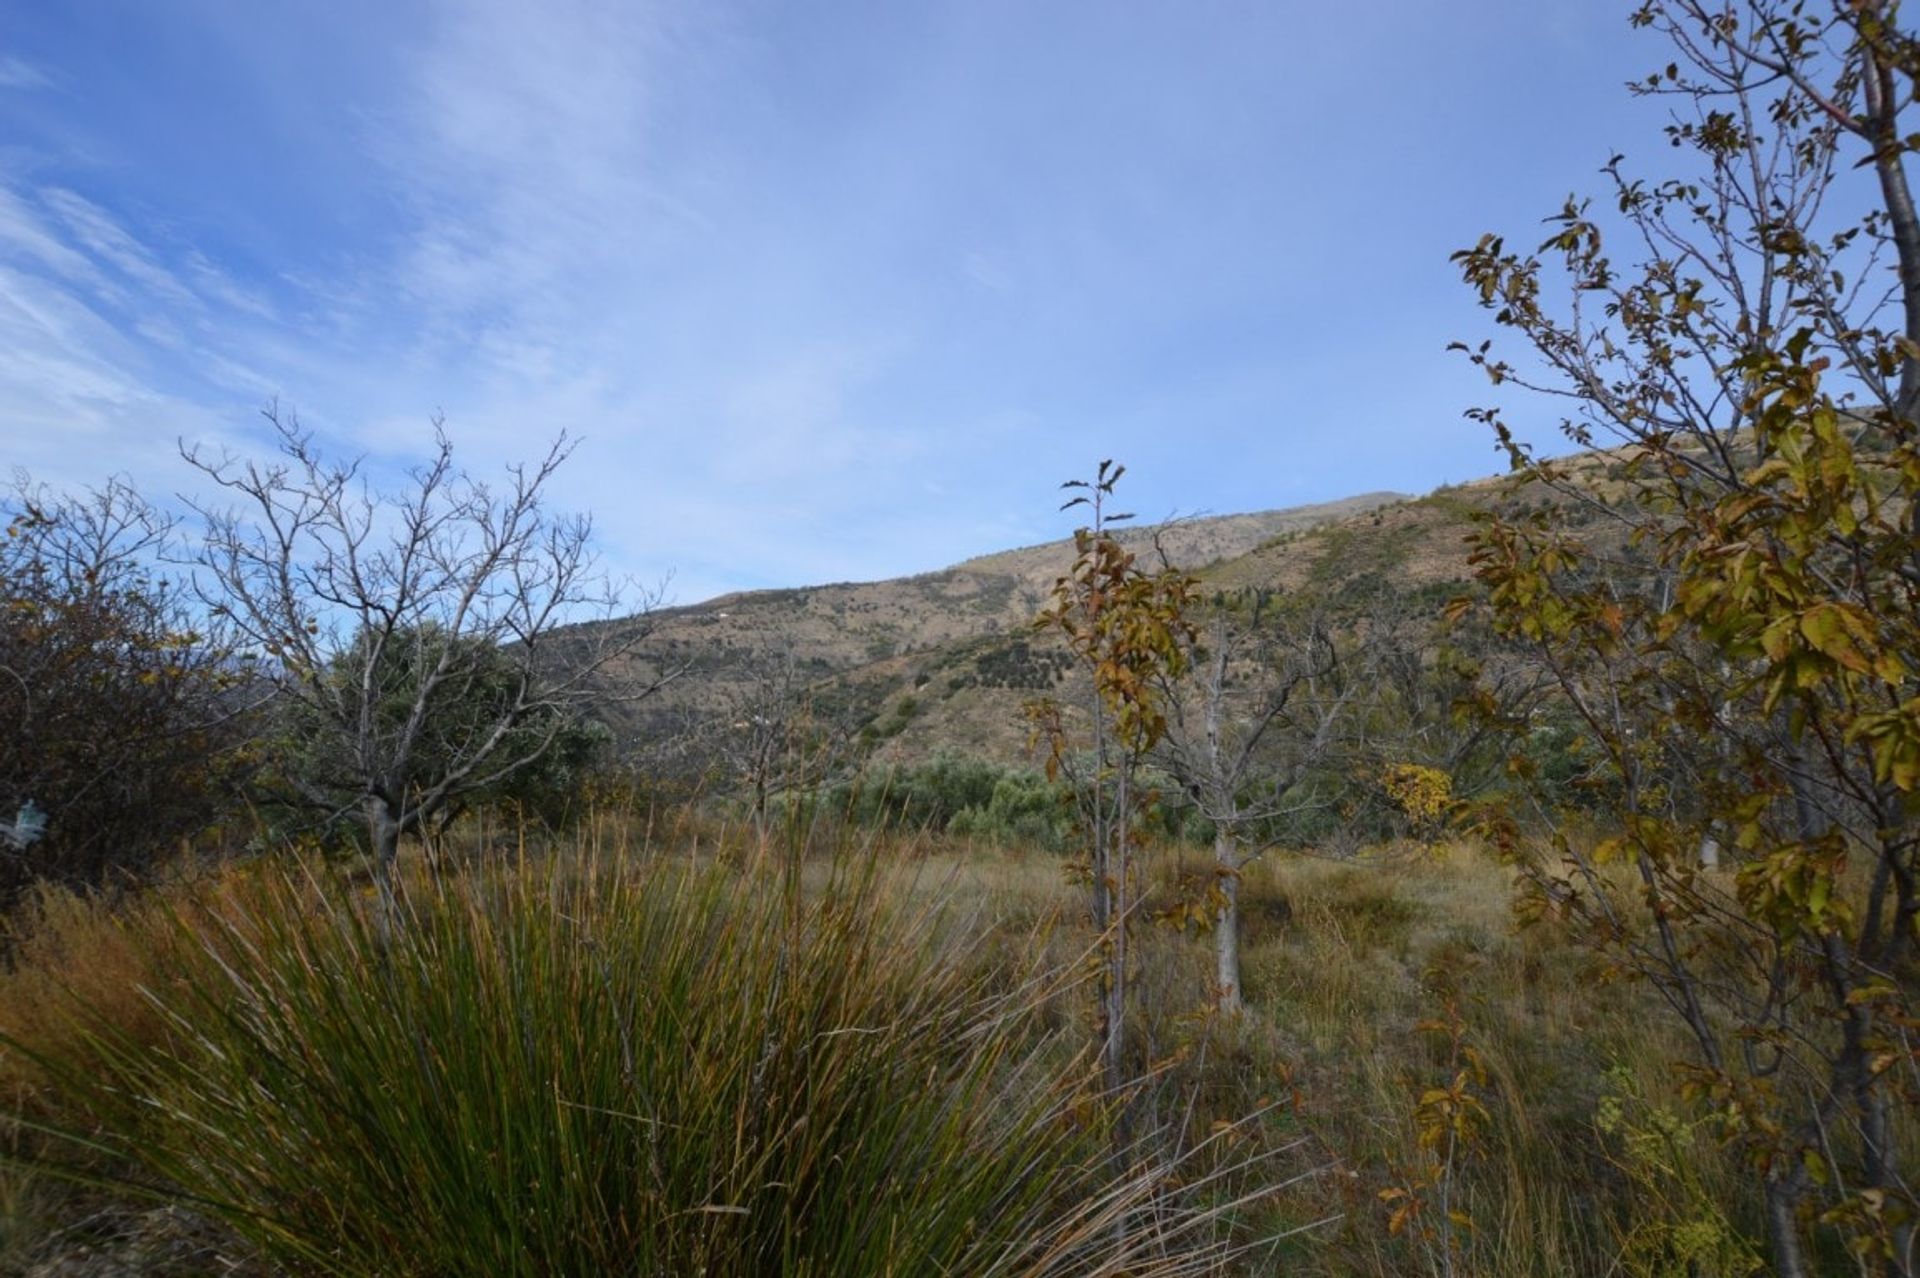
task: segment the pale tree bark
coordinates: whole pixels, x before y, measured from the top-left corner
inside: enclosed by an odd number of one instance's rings
[[[1809,1278],[1797,1216],[1798,1205],[1804,1194],[1804,1187],[1798,1183],[1799,1178],[1790,1172],[1783,1175],[1768,1176],[1765,1186],[1765,1209],[1773,1269],[1777,1278]]]
[[[1107,890],[1110,903],[1105,931],[1108,939],[1105,995],[1103,1056],[1109,1087],[1117,1096],[1126,1079],[1125,1044],[1125,1019],[1127,1003],[1130,848],[1131,834],[1130,805],[1131,759],[1119,760],[1114,781],[1114,802],[1109,827],[1111,850],[1106,868],[1111,881]],[[1121,1117],[1122,1144],[1126,1143],[1128,1110],[1123,1106]]]
[[[1259,604],[1221,606],[1205,631],[1205,646],[1196,644],[1187,679],[1168,686],[1169,726],[1158,756],[1214,828],[1213,926],[1215,955],[1214,1000],[1222,1012],[1242,1015],[1246,1009],[1241,968],[1240,877],[1248,864],[1265,849],[1244,847],[1245,832],[1304,809],[1292,793],[1308,772],[1325,761],[1354,699],[1356,684],[1343,678],[1340,655],[1329,633],[1316,618],[1294,623],[1263,615]]]
[[[648,695],[676,671],[642,672],[631,663],[647,633],[645,596],[635,617],[615,625],[622,594],[592,553],[590,520],[548,512],[544,490],[573,447],[563,435],[537,464],[507,467],[505,484],[488,484],[455,467],[451,442],[437,421],[434,453],[397,490],[379,491],[361,474],[361,462],[330,462],[298,421],[268,410],[279,456],[265,463],[183,447],[183,453],[237,508],[199,505],[206,527],[195,576],[203,601],[233,626],[260,679],[274,686],[309,765],[287,778],[289,786],[328,816],[364,813],[372,862],[388,904],[399,841],[449,809],[538,763],[577,714],[597,703]]]
[[[1236,839],[1230,827],[1221,824],[1216,827],[1215,846],[1217,889],[1220,897],[1215,922],[1216,984],[1220,1011],[1237,1015],[1243,1008],[1240,951],[1241,925],[1239,911],[1240,866]]]
[[[382,794],[367,794],[364,803],[376,896],[374,925],[377,939],[383,949],[390,945],[397,929],[398,920],[397,883],[398,853],[401,830],[399,819],[391,802]]]

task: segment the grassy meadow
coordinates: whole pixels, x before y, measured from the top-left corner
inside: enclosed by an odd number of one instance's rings
[[[1470,846],[1377,849],[1349,861],[1278,852],[1245,876],[1247,1015],[1227,1020],[1210,1011],[1208,937],[1148,920],[1206,869],[1194,849],[1156,849],[1137,937],[1139,1090],[1103,1097],[1091,1057],[1093,945],[1083,903],[1059,856],[933,837],[791,831],[773,846],[693,817],[648,822],[601,816],[552,847],[473,828],[433,859],[414,854],[387,943],[371,890],[349,867],[260,860],[196,874],[112,903],[45,890],[18,924],[0,993],[1,1068],[16,1158],[0,1180],[0,1266],[14,1273],[1407,1274],[1742,1274],[1758,1261],[1742,1181],[1673,1090],[1666,1022],[1641,990],[1612,982],[1547,928],[1513,929],[1506,872]],[[1452,1095],[1466,1122],[1434,1140],[1434,1095]]]

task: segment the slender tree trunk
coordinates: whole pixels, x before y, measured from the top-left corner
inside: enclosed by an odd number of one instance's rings
[[[1215,926],[1216,981],[1220,1011],[1239,1014],[1243,1007],[1240,971],[1240,923],[1238,897],[1239,880],[1236,841],[1229,825],[1216,825],[1215,845],[1216,869],[1220,899]]]
[[[369,795],[365,801],[374,878],[377,895],[375,924],[377,940],[384,951],[393,938],[397,915],[395,885],[400,823],[388,800],[378,795]]]
[[[1118,770],[1114,807],[1110,821],[1112,845],[1109,868],[1113,878],[1106,1009],[1104,1014],[1106,1035],[1103,1051],[1108,1086],[1117,1096],[1125,1081],[1125,1022],[1127,967],[1129,836],[1129,768],[1124,762]],[[1123,1134],[1126,1126],[1123,1107]]]
[[[1102,1048],[1105,1085],[1116,1106],[1112,1142],[1112,1156],[1117,1172],[1125,1173],[1132,1156],[1132,1097],[1125,1092],[1127,1080],[1125,1053],[1129,908],[1128,883],[1131,801],[1129,789],[1132,761],[1123,757],[1117,768],[1113,805],[1109,816],[1111,891],[1111,911],[1103,1019],[1106,1036]],[[1121,1213],[1114,1222],[1113,1231],[1118,1258],[1125,1269],[1132,1235],[1131,1213]]]
[[[1920,220],[1904,168],[1905,148],[1897,134],[1901,100],[1883,51],[1869,51],[1862,69],[1861,83],[1867,107],[1869,141],[1874,145],[1873,159],[1894,244],[1903,306],[1904,334],[1910,342],[1920,342]],[[1920,414],[1920,364],[1909,351],[1902,360],[1896,407],[1899,414],[1910,421]],[[1870,5],[1877,18],[1886,19],[1888,5]]]
[[[1897,1193],[1899,1188],[1898,1148],[1894,1131],[1890,1102],[1884,1087],[1874,1087],[1874,1077],[1863,1060],[1856,1081],[1863,1150],[1862,1182],[1867,1186]],[[1885,1261],[1882,1272],[1890,1278],[1908,1278],[1913,1273],[1910,1262],[1915,1226],[1904,1221],[1891,1226],[1893,1254]]]
[[[1117,832],[1124,823],[1124,784],[1116,786],[1115,802],[1108,804],[1108,769],[1110,755],[1105,714],[1096,688],[1091,707],[1093,727],[1094,756],[1091,795],[1091,886],[1093,922],[1102,949],[1098,998],[1099,1007],[1098,1048],[1105,1089],[1117,1097],[1122,1079],[1120,1046],[1124,990],[1116,955],[1123,955],[1122,924],[1115,904],[1123,899],[1118,888],[1124,866],[1115,854],[1122,841]]]
[[[1765,1185],[1767,1229],[1776,1278],[1808,1278],[1809,1274],[1802,1249],[1797,1216],[1797,1208],[1801,1195],[1789,1176],[1782,1178],[1769,1177]]]

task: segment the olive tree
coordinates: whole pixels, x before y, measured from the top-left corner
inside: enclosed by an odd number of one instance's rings
[[[574,627],[571,623],[612,615],[621,599],[592,551],[590,519],[552,513],[544,492],[574,444],[562,434],[536,463],[508,466],[503,483],[491,484],[455,466],[452,443],[436,419],[434,452],[395,489],[376,487],[360,461],[332,462],[293,416],[267,411],[278,454],[265,462],[184,448],[186,459],[234,501],[231,506],[200,503],[206,533],[198,558],[201,589],[210,610],[228,620],[303,732],[315,735],[322,769],[288,768],[287,780],[322,811],[360,813],[385,900],[400,839],[443,812],[534,767],[552,749],[582,707],[610,693],[601,676],[646,635],[646,626]]]
[[[440,662],[448,645],[464,645],[457,664],[468,673],[428,693],[422,729],[400,783],[403,790],[416,791],[445,772],[479,729],[503,717],[519,693],[519,659],[512,650],[478,636],[455,640],[430,627],[388,635],[378,702],[371,709],[376,731],[393,732],[414,710],[421,680]],[[474,807],[500,807],[552,829],[576,815],[592,776],[605,764],[612,733],[583,706],[547,704],[523,712],[495,748],[502,760],[531,756],[531,761],[484,786],[462,787],[419,824],[433,844]],[[331,832],[337,825],[358,826],[359,811],[340,808],[341,795],[356,793],[353,743],[330,730],[310,700],[289,698],[267,738],[275,767],[262,776],[260,789],[277,815],[286,814],[288,828]],[[348,685],[362,677],[373,636],[363,632],[356,643],[335,657],[326,678]]]
[[[1662,65],[1634,88],[1672,104],[1670,178],[1642,179],[1619,156],[1607,165],[1604,206],[1570,201],[1531,253],[1489,235],[1456,259],[1497,326],[1524,339],[1520,358],[1478,343],[1464,349],[1499,385],[1528,387],[1565,405],[1564,430],[1575,444],[1609,451],[1549,462],[1522,445],[1495,409],[1481,409],[1525,478],[1553,489],[1560,499],[1523,517],[1488,520],[1474,559],[1501,632],[1532,646],[1606,768],[1597,844],[1557,836],[1544,855],[1496,825],[1520,863],[1532,911],[1566,920],[1670,1006],[1689,1043],[1686,1077],[1751,1165],[1776,1272],[1828,1272],[1844,1246],[1868,1272],[1913,1275],[1917,1197],[1900,1152],[1920,1108],[1916,946],[1920,933],[1920,231],[1908,176],[1920,51],[1894,0],[1650,0],[1631,19],[1665,38]],[[1699,867],[1706,838],[1723,845],[1728,874]]]

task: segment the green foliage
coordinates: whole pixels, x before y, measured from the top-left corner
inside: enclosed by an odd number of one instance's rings
[[[1036,648],[1029,640],[1016,639],[1002,645],[996,644],[975,658],[973,682],[979,686],[1044,691],[1055,685],[1072,663],[1070,655],[1063,650]]]
[[[1403,567],[1418,531],[1411,526],[1400,526],[1386,532],[1365,531],[1351,526],[1338,526],[1313,531],[1309,543],[1314,554],[1306,586],[1331,619],[1351,624],[1377,611],[1381,598],[1395,596],[1404,589]]]
[[[1561,701],[1544,706],[1516,743],[1510,766],[1527,787],[1541,795],[1546,807],[1564,818],[1576,812],[1591,812],[1618,800],[1609,783],[1604,750],[1575,713]]]
[[[537,726],[548,714],[560,720],[557,729],[531,762],[475,792],[460,804],[461,809],[494,806],[517,818],[530,820],[550,831],[567,830],[584,816],[594,793],[612,782],[613,733],[605,723],[568,712],[551,710],[522,723],[509,738],[521,733],[520,741],[531,747],[536,730],[545,736],[547,728]]]
[[[1048,1030],[1044,1006],[1064,975],[1031,965],[985,974],[936,901],[902,906],[867,863],[837,862],[824,887],[803,890],[796,874],[758,861],[739,871],[662,856],[607,864],[541,864],[414,884],[401,895],[406,925],[381,940],[365,906],[294,875],[265,874],[236,910],[180,918],[174,982],[155,996],[172,1028],[161,1042],[134,1039],[107,1015],[48,1065],[66,1105],[85,1115],[85,1142],[218,1216],[274,1259],[301,1272],[339,1274],[886,1274],[1167,1275],[1215,1272],[1225,1243],[1173,1183],[1172,1168],[1138,1149],[1115,1171],[1100,1100],[1088,1089],[1083,1059]]]
[[[1594,1122],[1616,1166],[1632,1187],[1640,1217],[1620,1240],[1622,1270],[1639,1278],[1751,1278],[1766,1271],[1763,1259],[1755,1244],[1732,1219],[1710,1180],[1717,1140],[1714,1120],[1685,1114],[1648,1098],[1631,1069],[1617,1065],[1609,1070]]]
[[[828,786],[807,800],[818,810],[868,828],[943,832],[1006,846],[1030,846],[1056,851],[1063,849],[1072,821],[1071,799],[1065,787],[1032,770],[1012,768],[954,753],[942,753],[922,763],[870,769],[854,778]]]
[[[454,648],[461,677],[437,685],[427,697],[415,740],[394,783],[409,793],[425,789],[486,747],[477,783],[448,805],[414,815],[440,829],[472,807],[497,807],[557,830],[579,814],[579,797],[610,757],[612,734],[604,725],[552,704],[516,714],[524,675],[519,663],[484,637],[458,636],[428,625],[386,636],[373,662],[366,634],[333,661],[317,681],[322,696],[283,701],[280,721],[267,749],[274,766],[264,776],[263,811],[281,833],[317,825],[328,841],[361,842],[366,835],[355,804],[365,789],[354,760],[360,745],[333,728],[338,721],[360,722],[364,713],[372,741],[392,741],[408,730],[424,677]]]

